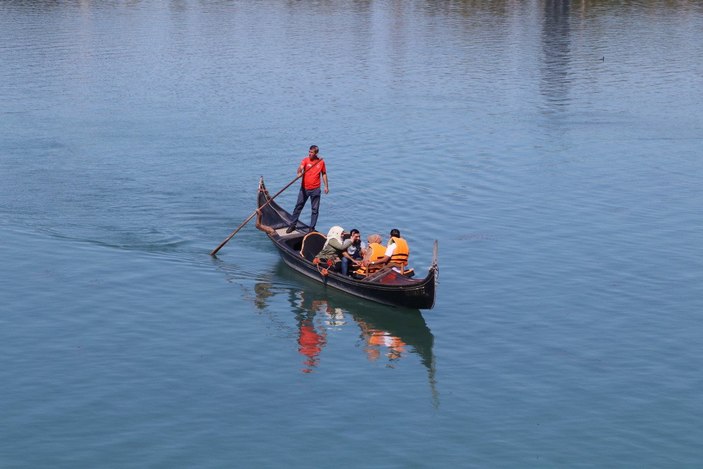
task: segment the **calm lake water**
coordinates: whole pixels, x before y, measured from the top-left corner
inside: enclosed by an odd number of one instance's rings
[[[696,467],[703,461],[703,183],[703,4],[696,1],[273,1],[5,1],[0,2],[0,299],[0,467]],[[423,273],[431,261],[433,240],[439,241],[440,281],[435,309],[421,313],[387,308],[330,291],[288,270],[264,234],[249,224],[213,259],[207,254],[253,212],[259,175],[274,192],[294,178],[296,165],[314,142],[327,160],[331,191],[322,200],[319,230],[336,225],[384,234],[396,226],[410,242],[414,269]],[[292,209],[294,187],[277,200]]]

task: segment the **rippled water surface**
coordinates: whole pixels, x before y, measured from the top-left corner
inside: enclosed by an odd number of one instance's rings
[[[703,7],[696,1],[356,1],[352,2],[0,1],[0,405],[0,467],[575,467],[695,467],[701,459],[703,336]],[[414,268],[422,273],[431,263],[433,240],[439,240],[440,281],[435,309],[421,312],[394,310],[331,291],[288,270],[264,234],[247,225],[214,259],[207,254],[252,213],[259,175],[274,192],[288,184],[311,143],[319,145],[329,170],[330,194],[323,196],[319,230],[338,224],[370,234],[398,227],[410,243]],[[292,188],[277,200],[292,209],[296,194]]]

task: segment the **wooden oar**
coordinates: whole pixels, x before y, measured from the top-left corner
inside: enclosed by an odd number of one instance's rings
[[[257,213],[260,209],[266,206],[295,182],[302,177],[303,177],[306,171],[304,170],[301,174],[297,176],[284,187],[279,191],[264,204],[256,210],[245,220],[217,247],[209,254],[214,257],[218,251],[228,242],[233,238],[236,233],[248,223]],[[322,161],[322,159],[318,159],[318,161],[310,168],[314,167]]]

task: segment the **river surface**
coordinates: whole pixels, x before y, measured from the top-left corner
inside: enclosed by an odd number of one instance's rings
[[[57,1],[3,0],[0,11],[0,467],[94,468],[99,467],[696,467],[703,461],[703,110],[703,3],[695,1],[469,1],[429,0],[281,1]],[[207,254],[252,213],[260,175],[272,192],[287,185],[310,144],[318,144],[329,171],[330,193],[322,197],[319,230],[338,225],[368,234],[399,228],[411,247],[411,263],[422,276],[432,261],[432,245],[438,239],[440,275],[435,309],[419,312],[388,308],[331,291],[288,270],[265,235],[249,223],[213,258]],[[291,210],[296,198],[295,186],[276,200]]]

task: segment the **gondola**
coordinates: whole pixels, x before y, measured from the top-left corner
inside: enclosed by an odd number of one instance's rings
[[[434,244],[433,260],[425,279],[408,278],[392,267],[387,267],[362,279],[345,276],[314,262],[314,256],[318,253],[325,241],[325,235],[317,232],[309,233],[310,227],[298,221],[296,228],[292,233],[285,233],[292,220],[292,216],[272,199],[266,188],[262,177],[259,182],[258,198],[257,228],[265,232],[279,252],[282,259],[289,267],[300,273],[325,285],[358,297],[386,305],[414,309],[431,309],[434,305],[438,272],[437,255],[437,240]]]

